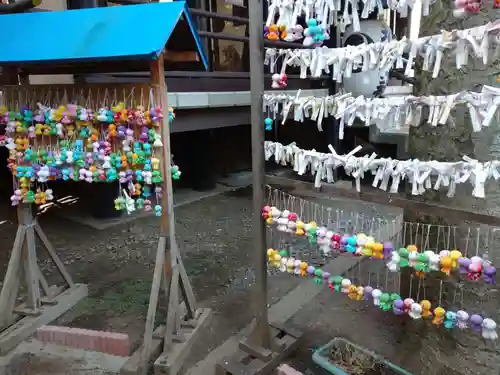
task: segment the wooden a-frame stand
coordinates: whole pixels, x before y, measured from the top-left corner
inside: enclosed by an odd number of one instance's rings
[[[4,354],[35,333],[38,328],[55,320],[71,308],[88,294],[87,286],[83,284],[75,284],[34,216],[29,204],[21,204],[18,208],[18,228],[8,266],[0,294],[0,356]],[[50,286],[42,273],[38,264],[35,237],[38,236],[64,280],[66,286]],[[26,298],[19,304],[18,298],[23,274],[27,293]]]
[[[151,63],[151,77],[155,100],[165,112],[161,132],[163,146],[163,153],[161,159],[161,168],[164,176],[162,204],[163,214],[160,224],[160,232],[148,310],[146,320],[143,346],[136,352],[122,369],[121,374],[127,374],[136,373],[140,375],[147,375],[150,363],[154,361],[154,374],[176,375],[181,370],[192,345],[196,340],[202,326],[207,323],[211,313],[210,309],[197,309],[195,297],[180,255],[175,235],[175,226],[171,170],[171,157],[169,120],[167,112],[167,88],[165,83],[164,60],[164,53]],[[167,303],[167,315],[165,324],[155,328],[156,314],[162,283]],[[183,302],[179,301],[182,295]]]

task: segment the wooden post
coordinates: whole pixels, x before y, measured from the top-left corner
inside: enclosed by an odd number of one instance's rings
[[[261,216],[261,211],[265,204],[265,171],[264,148],[264,117],[262,109],[262,103],[264,92],[264,40],[262,34],[263,6],[262,0],[252,0],[249,4],[249,21],[250,41],[249,39],[251,82],[251,123],[252,157],[253,193],[253,213],[252,217],[254,244],[254,263],[256,275],[255,286],[255,292],[253,296],[253,301],[255,317],[255,329],[249,337],[249,342],[264,348],[270,348],[271,340],[268,318],[267,280],[266,235],[264,222]]]
[[[217,375],[239,374],[258,375],[270,374],[276,369],[285,356],[297,347],[301,334],[288,332],[281,327],[271,327],[269,323],[268,311],[266,237],[265,224],[261,216],[261,211],[265,204],[265,185],[266,181],[264,151],[264,117],[262,109],[262,103],[264,91],[264,40],[262,32],[263,12],[263,0],[252,0],[248,2],[249,8],[249,42],[251,82],[251,127],[252,149],[253,213],[252,217],[254,249],[253,254],[256,279],[252,303],[255,316],[252,329],[249,335],[239,343],[238,351],[232,356],[224,358],[217,363],[216,368]]]
[[[144,339],[137,371],[138,375],[147,375],[149,368],[149,364],[156,351],[153,345],[154,326],[162,281],[166,298],[168,304],[167,317],[164,327],[160,327],[155,332],[163,338],[163,353],[155,360],[155,367],[161,374],[174,375],[179,372],[190,349],[196,338],[200,328],[210,316],[211,311],[207,309],[197,310],[194,294],[181,258],[175,236],[175,224],[171,167],[170,128],[164,67],[165,56],[163,52],[158,58],[151,63],[151,75],[155,104],[160,106],[164,112],[164,116],[161,126],[162,153],[159,157],[163,177],[161,205],[163,214],[160,219],[160,232],[148,310],[145,326]],[[179,295],[183,296],[184,304],[180,304]]]

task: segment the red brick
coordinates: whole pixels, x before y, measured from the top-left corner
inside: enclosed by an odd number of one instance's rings
[[[98,333],[100,332],[96,331],[88,330],[89,344],[89,349],[92,350],[97,350],[98,346]]]
[[[303,375],[302,373],[285,364],[284,364],[278,367],[278,375]]]
[[[37,332],[36,336],[39,341],[63,345],[70,347],[96,351],[119,356],[128,356],[130,349],[130,342],[127,334],[90,330],[77,328],[54,326],[42,326]]]

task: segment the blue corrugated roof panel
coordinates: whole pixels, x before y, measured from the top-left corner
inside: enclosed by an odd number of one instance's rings
[[[146,59],[151,60],[157,58],[163,50],[180,18],[184,16],[193,36],[202,62],[207,69],[207,58],[189,13],[189,9],[184,1],[174,2],[71,10],[0,15],[0,29],[9,31],[2,38],[0,50],[0,64],[44,63],[89,61],[94,60]]]

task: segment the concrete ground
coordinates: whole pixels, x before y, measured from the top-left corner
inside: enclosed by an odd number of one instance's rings
[[[215,314],[210,325],[204,329],[204,336],[196,345],[185,367],[185,372],[194,375],[210,375],[215,360],[229,353],[252,318],[250,298],[255,274],[252,267],[251,192],[248,188],[206,198],[176,209],[177,234],[185,265],[200,305],[213,308]],[[462,373],[468,368],[482,374],[498,374],[496,351],[484,348],[480,342],[459,341],[438,335],[430,327],[411,322],[404,323],[361,302],[350,302],[341,296],[332,296],[330,292],[308,280],[296,278],[289,275],[272,273],[269,277],[269,299],[271,320],[284,322],[305,331],[305,340],[296,356],[291,359],[292,364],[304,371],[317,369],[310,363],[311,351],[336,336],[345,336],[386,356],[417,374],[431,367],[441,369],[452,364],[458,364]],[[63,219],[49,212],[40,219],[42,225],[69,270],[77,281],[87,283],[90,289],[88,297],[55,323],[63,325],[128,333],[135,347],[139,345],[143,330],[158,234],[158,220],[153,217],[147,217],[99,231]],[[121,359],[76,352],[62,353],[60,348],[41,346],[33,340],[0,363],[0,374],[38,374],[45,375],[115,373]],[[317,204],[323,204],[346,212],[351,211],[382,217],[397,218],[402,211],[346,200],[317,200]],[[15,228],[8,216],[0,227],[0,243],[5,250],[11,247]],[[353,258],[346,260],[321,258],[328,267],[340,267],[335,272],[344,272]],[[305,257],[318,256],[308,245],[294,244],[294,248]],[[50,274],[54,269],[46,257],[41,256],[42,271]],[[7,262],[8,250],[0,253],[1,274]],[[159,322],[164,317],[165,303],[161,302]],[[361,272],[359,268],[348,272],[354,273]]]

